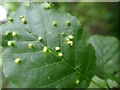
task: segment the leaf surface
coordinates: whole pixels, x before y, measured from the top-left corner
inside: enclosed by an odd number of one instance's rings
[[[84,87],[88,87],[91,81],[91,79],[94,74],[96,63],[96,58],[94,48],[89,44],[82,41],[82,29],[80,24],[76,17],[73,16],[68,13],[64,12],[65,11],[56,10],[55,6],[53,6],[49,9],[45,9],[45,6],[49,4],[47,3],[33,3],[28,7],[26,7],[24,2],[21,6],[13,18],[13,22],[9,22],[4,25],[2,29],[2,45],[4,48],[4,52],[2,53],[3,67],[3,72],[7,78],[13,82],[20,87],[28,87],[26,88],[32,87],[36,88],[35,87],[39,88],[40,87],[44,88],[48,87],[53,88],[68,88],[73,87],[71,88]],[[73,37],[73,46],[68,45],[66,41],[66,38],[70,35],[74,36]],[[21,15],[25,17],[27,23],[25,24],[22,23],[19,17]],[[11,33],[6,36],[5,33],[8,31],[17,33],[17,36],[15,37],[12,36]],[[14,46],[10,46],[10,47],[7,45],[8,41],[15,41]],[[18,63],[15,63],[15,58],[20,58],[22,62]],[[47,52],[43,52],[43,50],[45,46],[49,47]],[[60,47],[60,51],[56,51],[54,47]],[[29,44],[33,43],[33,48],[29,48]],[[38,37],[42,37],[42,41],[38,41]],[[64,54],[61,58],[58,54],[60,53]],[[55,27],[53,24],[54,20],[57,24]],[[70,25],[67,24],[68,19],[70,21]],[[80,80],[78,84],[76,84],[76,80]],[[64,31],[65,35],[62,34]]]

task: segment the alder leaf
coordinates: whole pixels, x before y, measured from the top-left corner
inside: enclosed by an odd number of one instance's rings
[[[11,80],[14,83],[20,87],[25,88],[33,88],[31,87],[38,88],[44,88],[48,87],[53,88],[71,88],[88,87],[91,81],[91,79],[94,75],[94,73],[96,65],[96,58],[94,49],[91,44],[84,42],[86,41],[82,41],[82,28],[77,18],[68,13],[56,9],[56,7],[49,3],[35,3],[27,4],[23,3],[13,18],[14,19],[10,18],[9,17],[10,21],[3,25],[2,32],[2,45],[4,48],[4,50],[2,54],[3,66],[3,72],[7,79]]]

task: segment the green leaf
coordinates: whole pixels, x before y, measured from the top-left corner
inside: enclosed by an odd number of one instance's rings
[[[96,76],[95,76],[91,79],[94,81],[99,84],[102,88],[107,88],[107,86],[104,80],[103,80]],[[90,88],[99,88],[97,85],[92,82],[91,83],[89,87]]]
[[[118,40],[114,37],[109,36],[105,36],[95,35],[96,36],[92,36],[89,40],[89,41],[93,46],[95,48],[97,59],[97,64],[96,75],[103,79],[106,79],[104,80],[109,79],[116,80],[118,83]]]
[[[82,29],[80,24],[76,17],[74,17],[68,13],[58,10],[57,11],[55,6],[49,6],[48,3],[32,3],[29,7],[24,4],[20,7],[13,18],[13,22],[9,22],[4,25],[2,31],[3,29],[2,36],[2,45],[4,48],[4,52],[2,53],[3,67],[3,72],[7,78],[20,87],[41,87],[64,88],[68,88],[73,87],[71,88],[82,87],[88,87],[91,81],[92,76],[94,76],[94,74],[96,63],[96,58],[94,48],[89,44],[82,41]],[[23,18],[23,15],[25,19],[24,19],[22,23],[20,18],[22,18]],[[6,31],[10,31],[9,34],[5,35]],[[65,40],[69,37],[68,41]],[[69,19],[69,25],[67,22]],[[20,14],[22,16],[19,18]],[[9,42],[7,41],[13,41],[11,42],[7,43]],[[56,46],[58,48],[55,50]],[[60,46],[60,51],[59,49]]]
[[[94,81],[98,84],[103,88],[107,88],[107,86],[105,80],[98,78],[100,77],[95,76],[91,79]],[[107,82],[110,88],[117,87],[118,86],[117,82],[116,82],[112,80],[108,79]],[[97,85],[92,82],[91,83],[89,87],[90,88],[99,88]]]

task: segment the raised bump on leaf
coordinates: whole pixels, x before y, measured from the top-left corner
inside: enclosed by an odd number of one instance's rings
[[[42,41],[42,37],[38,37],[38,40],[41,41]]]
[[[12,41],[8,41],[7,45],[8,43],[8,46],[14,46],[14,42]]]
[[[14,37],[18,35],[17,34],[16,32],[12,32],[12,36]]]
[[[55,50],[58,51],[60,50],[60,47],[55,47]]]
[[[21,58],[16,58],[15,61],[16,65],[17,64],[21,62]]]
[[[70,35],[67,37],[72,40],[74,38],[72,37],[74,36]]]
[[[31,43],[27,46],[31,49],[32,49],[34,45]]]
[[[24,18],[24,16],[20,16],[20,19]]]
[[[73,46],[73,41],[68,41],[67,44],[70,44],[68,45]]]
[[[69,26],[71,26],[71,24],[69,20],[67,22],[68,27]]]
[[[44,45],[43,52],[47,52],[48,51],[48,47],[46,45],[45,47]]]
[[[8,35],[12,32],[8,31],[6,31],[5,35],[7,36]]]
[[[26,24],[26,20],[27,19],[23,18],[21,20],[23,24]]]
[[[46,9],[50,9],[51,8],[51,4],[50,3],[46,3],[45,8]]]
[[[76,80],[75,82],[76,84],[80,84],[80,80]]]
[[[57,26],[57,22],[55,21],[53,21],[53,26]]]
[[[58,55],[59,57],[63,57],[63,53],[59,53]]]
[[[13,22],[13,18],[9,17],[9,21],[12,22]]]
[[[65,34],[63,31],[62,35],[64,36]]]

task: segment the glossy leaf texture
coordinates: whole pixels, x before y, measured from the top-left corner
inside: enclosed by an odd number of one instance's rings
[[[110,79],[117,81],[119,84],[118,75],[118,40],[114,37],[109,36],[105,36],[95,35],[96,36],[92,36],[89,40],[89,41],[93,46],[95,48],[97,59],[97,64],[96,75],[105,80]]]
[[[4,50],[2,54],[3,66],[3,72],[7,79],[11,80],[14,83],[20,87],[25,88],[59,88],[69,88],[88,87],[94,74],[96,65],[96,58],[94,49],[91,44],[87,43],[84,41],[82,41],[82,29],[80,24],[76,17],[73,16],[68,13],[56,9],[56,7],[51,4],[47,3],[35,3],[27,4],[27,8],[25,3],[23,3],[13,18],[13,22],[8,22],[2,26],[2,45],[4,48]],[[23,19],[21,21],[21,18],[25,18]],[[8,41],[12,41],[12,43],[10,42]]]

